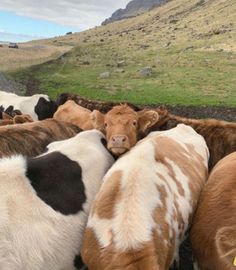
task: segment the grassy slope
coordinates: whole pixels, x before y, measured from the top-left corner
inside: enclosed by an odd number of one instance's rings
[[[76,92],[85,97],[104,100],[129,101],[141,104],[152,104],[156,103],[194,105],[213,105],[236,106],[236,4],[235,0],[207,0],[203,1],[189,0],[173,0],[166,5],[132,19],[116,22],[106,26],[98,27],[82,33],[66,36],[56,40],[49,40],[48,43],[64,45],[74,45],[73,49],[64,56],[58,59],[14,74],[16,78],[34,77],[39,84],[40,91],[44,91],[55,97],[58,93],[67,91]],[[138,70],[146,66],[153,66],[153,75],[146,78],[139,77]],[[119,60],[124,60],[126,64],[122,69],[126,72],[120,73],[117,69],[117,64]],[[111,77],[104,79],[100,78],[99,74],[105,71],[111,72]],[[89,61],[90,65],[83,65],[84,61]],[[143,45],[150,45],[145,49]]]

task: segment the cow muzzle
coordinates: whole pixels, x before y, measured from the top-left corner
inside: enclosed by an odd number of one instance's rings
[[[130,145],[128,137],[124,135],[113,135],[110,139],[108,143],[108,149],[115,155],[120,155],[124,153],[130,149]]]

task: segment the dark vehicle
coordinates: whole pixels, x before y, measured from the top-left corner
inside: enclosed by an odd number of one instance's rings
[[[9,43],[9,46],[7,47],[12,48],[18,49],[19,47],[17,43]]]

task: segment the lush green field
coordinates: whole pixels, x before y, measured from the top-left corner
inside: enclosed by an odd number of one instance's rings
[[[234,55],[227,52],[216,52],[186,51],[182,52],[177,48],[159,49],[155,50],[151,49],[141,53],[136,53],[135,58],[132,58],[132,53],[127,51],[124,58],[126,65],[118,69],[112,52],[108,48],[98,55],[95,48],[90,54],[86,49],[76,48],[63,58],[41,65],[29,68],[20,72],[14,73],[14,77],[21,80],[29,79],[35,81],[34,86],[41,92],[47,93],[53,98],[62,92],[73,92],[85,97],[93,99],[123,101],[125,100],[139,104],[152,104],[161,103],[167,104],[198,105],[213,105],[236,106],[236,64]],[[140,77],[138,70],[146,66],[151,66],[153,71],[152,75],[147,77]],[[105,71],[109,71],[111,75],[109,78],[100,78],[99,74]],[[78,54],[80,61],[86,61],[89,57],[90,65],[82,65],[78,64]],[[123,73],[119,72],[121,68],[125,71]]]
[[[73,92],[85,97],[93,99],[121,101],[128,101],[139,104],[201,105],[236,106],[236,4],[235,0],[173,0],[158,8],[137,17],[94,28],[83,32],[42,41],[44,46],[56,46],[65,48],[70,46],[71,50],[59,58],[39,65],[8,71],[11,76],[26,85],[29,93],[36,92],[44,92],[54,97],[63,92]],[[145,77],[140,76],[139,70],[147,66],[152,68],[152,75]],[[106,78],[99,77],[102,72],[110,72],[110,76]],[[118,67],[119,61],[124,61],[124,66]]]

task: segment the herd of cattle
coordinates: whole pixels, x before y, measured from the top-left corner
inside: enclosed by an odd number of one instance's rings
[[[189,235],[193,252],[195,269],[208,270],[232,270],[236,268],[236,123],[209,119],[202,120],[190,119],[171,114],[164,107],[142,109],[136,105],[95,102],[81,98],[73,94],[61,94],[55,102],[46,95],[36,95],[25,97],[0,91],[0,259],[0,270],[68,270],[81,269],[98,270],[149,270],[188,269],[179,253],[180,245]]]

